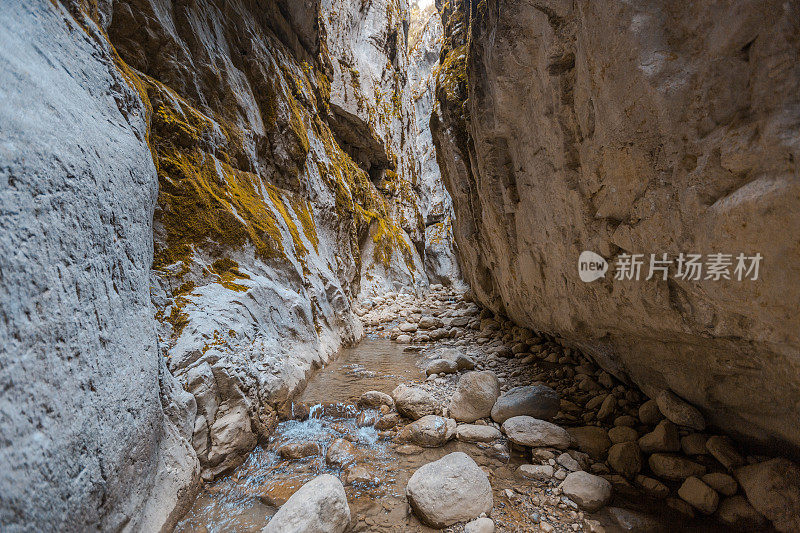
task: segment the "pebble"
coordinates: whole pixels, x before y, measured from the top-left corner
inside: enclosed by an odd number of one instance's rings
[[[626,442],[638,440],[638,432],[634,428],[626,426],[616,426],[608,431],[608,436],[611,442],[616,444]]]
[[[706,443],[706,450],[729,471],[745,464],[744,458],[738,452],[728,438],[720,436],[711,436]]]
[[[608,456],[608,464],[616,471],[628,478],[632,478],[642,470],[642,461],[640,449],[636,442],[629,441],[615,444],[609,449]]]
[[[546,481],[553,477],[554,473],[554,468],[549,465],[528,465],[524,464],[519,466],[516,472],[516,476],[526,479],[532,479]]]
[[[645,453],[666,452],[678,452],[681,448],[680,439],[677,428],[673,423],[668,420],[661,420],[653,431],[641,437],[638,441],[639,448]]]

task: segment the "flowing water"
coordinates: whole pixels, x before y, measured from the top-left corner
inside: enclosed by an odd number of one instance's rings
[[[446,446],[405,455],[405,449],[384,438],[372,427],[358,427],[357,418],[363,412],[354,405],[363,392],[374,390],[390,393],[400,382],[420,381],[426,376],[419,366],[421,355],[416,352],[403,350],[402,346],[387,339],[364,339],[355,347],[344,350],[336,360],[312,376],[298,400],[313,406],[306,421],[287,421],[279,424],[266,447],[257,447],[245,462],[231,474],[206,485],[189,512],[175,529],[179,532],[258,532],[283,503],[306,482],[323,473],[331,473],[346,481],[347,471],[326,464],[325,455],[330,444],[338,438],[347,438],[357,449],[356,465],[366,466],[373,480],[348,483],[346,489],[353,518],[354,531],[434,531],[422,525],[410,512],[404,494],[406,483],[415,470],[426,463],[458,450],[470,453],[478,464],[495,469],[507,464],[508,452],[504,446],[474,445],[452,441]],[[274,451],[286,442],[317,442],[320,454],[300,460],[284,460]]]
[[[421,369],[424,355],[414,351],[404,351],[402,346],[385,339],[364,339],[357,347],[345,349],[335,361],[312,376],[298,400],[312,406],[309,418],[304,421],[291,420],[279,424],[265,447],[258,446],[243,464],[232,473],[206,485],[191,509],[176,528],[176,532],[259,532],[283,503],[306,482],[323,473],[334,474],[344,482],[352,516],[352,532],[434,532],[422,524],[411,513],[404,495],[406,483],[417,468],[454,451],[463,451],[472,457],[489,475],[495,498],[493,517],[506,525],[501,531],[538,531],[539,512],[526,511],[510,498],[506,489],[521,489],[520,480],[513,475],[517,467],[529,461],[517,450],[508,448],[506,444],[469,444],[454,440],[439,448],[423,449],[399,445],[384,437],[372,426],[359,427],[358,419],[377,419],[377,412],[356,408],[356,401],[363,392],[374,390],[389,393],[401,382],[421,381],[425,376]],[[661,527],[655,530],[718,531],[722,529],[715,523],[685,524],[661,503],[643,501],[639,494],[618,494],[613,504],[648,512]],[[348,471],[328,465],[325,456],[331,443],[340,437],[349,440],[356,448],[356,465],[366,468],[358,481],[347,482]],[[315,442],[319,448],[318,454],[302,459],[288,460],[281,458],[275,450],[285,443]],[[538,497],[553,499],[543,517],[556,524],[569,513],[574,513],[568,505],[554,505],[561,499],[544,484],[539,484]],[[608,517],[599,517],[609,531],[620,531],[618,527],[609,527]]]

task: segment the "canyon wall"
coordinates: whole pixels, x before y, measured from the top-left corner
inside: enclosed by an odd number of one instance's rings
[[[431,282],[464,289],[456,252],[453,231],[454,212],[451,199],[442,181],[429,124],[435,102],[435,87],[443,34],[442,19],[433,4],[423,10],[415,5],[411,14],[409,49],[410,67],[408,71],[411,98],[414,102],[416,113],[416,139],[418,163],[420,178],[420,205],[425,226],[425,239],[426,247],[424,259],[426,271]]]
[[[200,477],[207,480],[231,470],[283,417],[291,416],[291,396],[303,386],[309,373],[328,361],[342,345],[359,340],[362,326],[350,307],[357,298],[387,291],[415,291],[425,286],[425,224],[420,206],[414,105],[407,89],[409,15],[405,2],[202,0],[188,3],[144,0],[87,2],[16,2],[0,16],[3,103],[0,110],[2,291],[3,390],[0,397],[4,471],[0,480],[0,521],[14,529],[169,530],[195,491]]]
[[[455,235],[465,277],[479,302],[523,325],[559,336],[587,352],[614,375],[634,381],[650,396],[666,388],[700,408],[711,424],[762,444],[796,453],[800,444],[800,263],[800,178],[797,164],[800,146],[799,4],[792,2],[631,2],[494,0],[479,2],[457,0],[437,3],[444,19],[445,35],[432,130],[445,183],[453,198],[456,215]],[[648,281],[646,263],[639,281],[613,278],[614,267],[624,253],[677,257],[681,254],[732,254],[731,279],[681,279],[672,264],[667,280],[658,274]],[[578,277],[578,256],[587,249],[610,261],[609,273],[587,284]],[[763,256],[757,280],[737,280],[734,270],[738,253]]]

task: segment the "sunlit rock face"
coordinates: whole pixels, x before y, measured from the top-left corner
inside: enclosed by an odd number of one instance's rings
[[[2,369],[4,464],[13,465],[0,478],[9,505],[2,504],[2,523],[20,519],[53,530],[68,519],[77,528],[155,530],[170,526],[191,497],[199,475],[208,480],[230,470],[275,426],[282,404],[303,385],[309,372],[329,360],[342,344],[355,342],[363,333],[350,305],[358,296],[391,290],[417,291],[428,283],[423,262],[425,224],[419,207],[414,108],[407,89],[408,12],[404,2],[228,1],[169,2],[135,0],[120,2],[32,2],[2,11],[2,174],[3,178],[2,338],[13,357]]]
[[[658,2],[509,2],[439,2],[445,25],[445,49],[436,89],[440,109],[431,122],[444,180],[456,206],[455,234],[464,275],[480,302],[524,325],[562,336],[589,353],[614,374],[630,378],[652,396],[666,388],[700,408],[713,425],[771,445],[797,450],[800,440],[797,412],[800,403],[799,266],[800,186],[797,167],[800,114],[797,5],[783,2],[735,2],[723,5],[685,2],[666,6]],[[615,264],[621,254],[711,253],[763,255],[759,279],[745,281],[729,280],[687,280],[657,276],[646,282],[646,264],[640,281],[614,280],[611,271],[601,280],[585,283],[578,277],[578,256],[584,250],[594,251]]]
[[[463,287],[453,239],[453,220],[454,216],[451,199],[443,184],[429,125],[430,119],[435,103],[435,84],[443,33],[440,15],[433,4],[422,10],[414,4],[411,14],[408,75],[412,98],[416,112],[416,140],[420,181],[420,205],[425,225],[425,250],[424,259],[425,269],[431,282]]]

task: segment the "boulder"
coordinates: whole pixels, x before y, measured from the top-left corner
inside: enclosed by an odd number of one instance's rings
[[[677,427],[673,423],[668,420],[663,420],[656,426],[654,430],[638,439],[638,444],[641,451],[645,453],[666,452],[677,452],[681,450],[681,446],[680,439]]]
[[[425,415],[438,414],[440,411],[439,403],[430,393],[419,387],[402,384],[393,390],[392,395],[397,410],[401,415],[413,420],[418,419]]]
[[[489,417],[493,406],[500,393],[498,379],[492,371],[472,371],[464,374],[459,379],[456,390],[451,399],[449,406],[449,414],[458,421],[470,423],[478,419]]]
[[[456,436],[459,441],[470,442],[491,442],[502,438],[502,433],[494,427],[486,425],[459,424],[456,431]]]
[[[681,456],[669,454],[656,453],[651,455],[648,461],[650,467],[654,474],[660,477],[670,480],[683,480],[691,476],[702,476],[706,471],[706,467]]]
[[[350,511],[343,484],[335,477],[328,474],[323,474],[305,484],[296,492],[287,501],[270,520],[266,526],[262,529],[262,533],[317,533],[321,532],[332,533],[343,533],[350,525]]]
[[[407,484],[406,495],[413,511],[424,523],[436,528],[443,528],[456,523],[471,520],[484,513],[489,513],[494,505],[491,486],[485,473],[469,456],[461,452],[453,452],[436,461],[424,465],[414,472]]]
[[[736,495],[731,497],[725,498],[719,504],[716,515],[719,521],[731,527],[744,531],[756,531],[761,530],[765,527],[767,522],[765,517],[760,513],[754,509],[744,496],[740,495]]]
[[[610,501],[612,493],[612,488],[610,483],[605,479],[601,477],[593,475],[583,471],[569,473],[560,486],[562,493],[579,505],[583,509],[590,512],[596,512]]]
[[[612,444],[607,431],[601,427],[595,426],[584,426],[578,427],[567,428],[567,431],[575,442],[578,449],[588,454],[596,460],[602,460],[606,455],[607,451]]]
[[[763,462],[741,467],[735,471],[735,475],[747,498],[753,507],[771,521],[776,529],[781,532],[800,531],[800,467],[794,462],[781,458],[777,458]]]
[[[464,533],[495,533],[495,524],[491,519],[486,517],[482,517],[474,520],[466,524],[464,528]]]
[[[678,490],[678,495],[685,501],[704,514],[711,514],[716,510],[719,503],[719,496],[717,492],[696,477],[692,476],[686,479]]]
[[[642,465],[641,451],[636,442],[630,441],[622,443],[615,444],[609,449],[608,456],[608,464],[616,471],[628,478],[632,478],[641,471]]]
[[[627,426],[616,426],[608,431],[608,436],[612,443],[619,443],[632,441],[636,441],[638,438],[638,432],[634,428]]]
[[[745,460],[739,453],[729,438],[722,436],[712,436],[706,442],[706,450],[726,468],[731,471],[736,468],[745,464]]]
[[[504,422],[502,426],[502,430],[511,441],[518,445],[534,447],[552,447],[560,449],[565,449],[569,447],[572,441],[569,433],[561,427],[546,421],[527,416],[517,416],[509,419]]]
[[[705,430],[705,423],[703,415],[694,407],[669,390],[662,390],[655,399],[661,412],[667,419],[678,425],[701,431]]]
[[[316,442],[306,441],[308,442],[291,442],[281,445],[276,452],[284,459],[294,460],[317,455],[321,452],[319,446]]]
[[[371,409],[379,408],[382,404],[392,408],[394,407],[394,401],[390,395],[379,391],[368,391],[361,395],[358,401],[358,405],[363,408],[373,408]]]
[[[725,496],[732,496],[737,493],[738,484],[734,478],[727,474],[719,472],[712,472],[714,473],[709,473],[702,476],[701,480],[710,487],[719,493]]]
[[[524,415],[543,420],[550,420],[559,413],[560,401],[558,393],[549,387],[541,385],[515,387],[500,395],[491,410],[491,418],[501,424],[511,417]]]
[[[342,438],[340,438],[333,441],[327,450],[325,458],[327,464],[335,467],[342,468],[348,466],[356,461],[356,456],[357,450],[351,442]]]
[[[438,359],[430,362],[426,365],[425,370],[426,375],[429,376],[433,374],[446,374],[458,372],[458,364],[454,361],[443,359]]]
[[[438,447],[444,445],[449,439],[451,433],[448,429],[448,423],[455,425],[455,421],[449,422],[453,419],[446,419],[442,417],[434,415],[427,415],[403,427],[397,435],[398,442],[405,442],[425,447]]]
[[[525,479],[533,479],[535,480],[546,481],[552,478],[554,474],[554,468],[550,465],[537,465],[523,464],[518,467],[515,473],[518,477]]]

